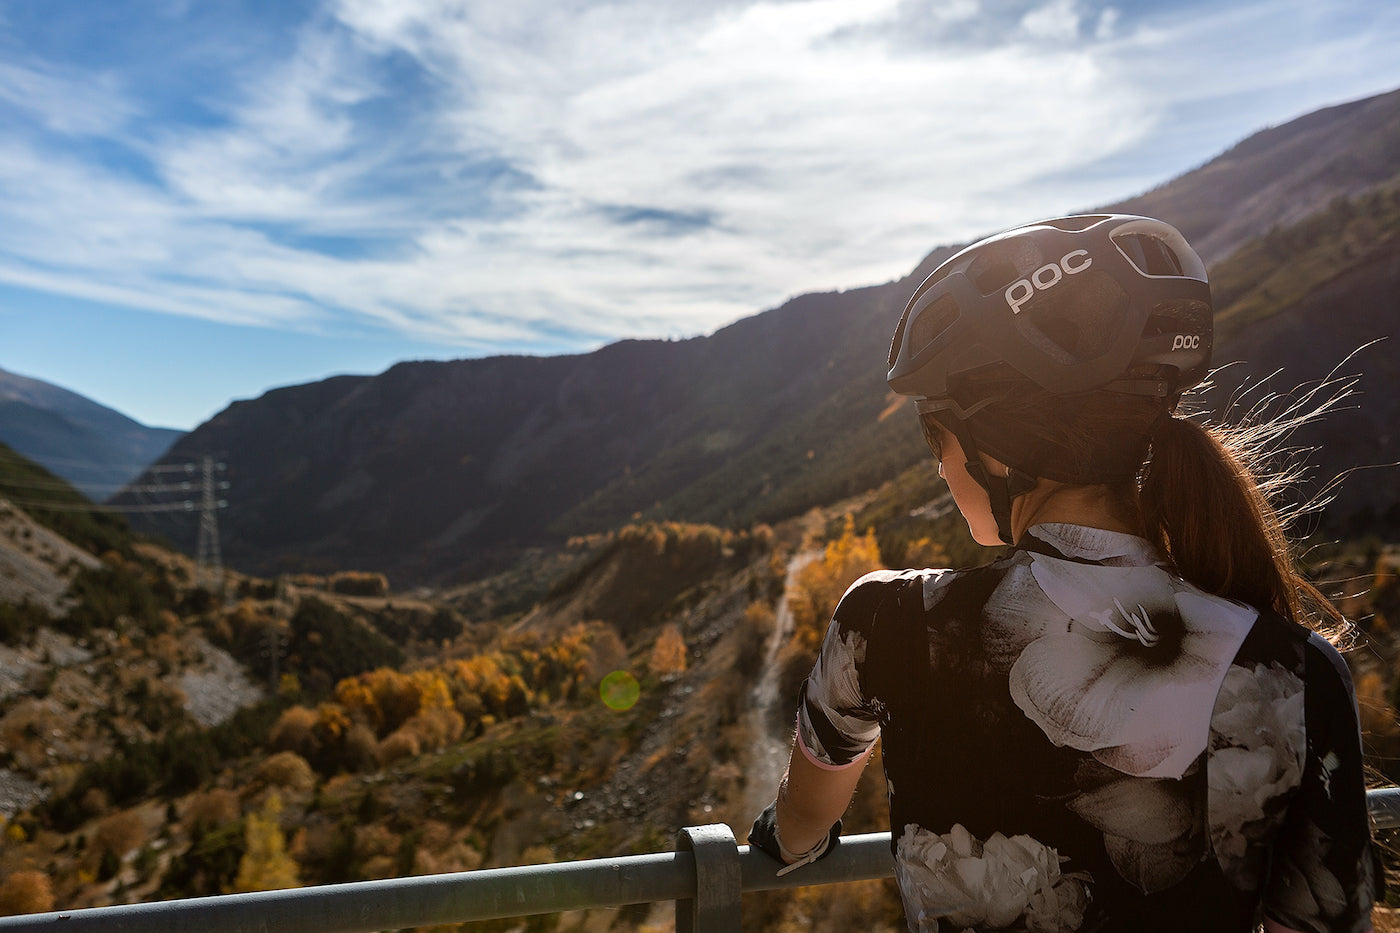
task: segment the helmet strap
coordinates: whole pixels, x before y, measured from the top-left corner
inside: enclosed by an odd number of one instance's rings
[[[959,419],[948,419],[963,451],[966,460],[965,467],[970,476],[987,492],[993,517],[997,525],[999,537],[1004,544],[1014,545],[1011,520],[1012,504],[1015,499],[1033,489],[1038,482],[1038,478],[1009,466],[1006,476],[998,476],[987,470],[981,459],[979,450],[966,421]]]

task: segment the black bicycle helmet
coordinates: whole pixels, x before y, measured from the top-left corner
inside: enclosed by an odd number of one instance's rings
[[[988,490],[1004,541],[1009,539],[1010,500],[1032,488],[1039,475],[1065,482],[1098,483],[1133,476],[1141,459],[1105,457],[1102,463],[1068,465],[1041,447],[1032,452],[1011,432],[977,414],[1007,393],[1006,385],[1027,380],[1054,395],[1077,395],[1101,390],[1157,397],[1170,407],[1186,390],[1202,382],[1208,370],[1213,338],[1211,301],[1205,266],[1176,228],[1155,219],[1129,215],[1097,214],[1062,217],[1019,227],[969,246],[939,266],[913,293],[895,333],[889,356],[889,384],[895,392],[916,398],[920,414],[931,413],[960,438],[973,476]],[[984,476],[977,453],[980,448],[1013,468],[1009,478]],[[978,445],[968,421],[975,421],[984,443]]]

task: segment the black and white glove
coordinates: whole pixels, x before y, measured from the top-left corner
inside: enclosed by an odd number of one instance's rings
[[[748,842],[784,865],[776,874],[780,876],[817,861],[832,852],[838,846],[842,825],[839,819],[833,824],[828,834],[809,850],[803,853],[794,853],[784,846],[779,835],[776,820],[776,799],[758,816],[748,834]]]

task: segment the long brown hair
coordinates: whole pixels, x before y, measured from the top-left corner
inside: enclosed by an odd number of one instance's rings
[[[1332,408],[1347,392],[1346,386],[1325,399],[1315,390],[1268,417],[1265,403],[1244,414],[1239,425],[1215,425],[1171,412],[1163,400],[1101,391],[1082,396],[1054,396],[1026,382],[969,419],[975,436],[980,419],[1014,427],[1028,436],[1060,447],[1088,463],[1107,441],[1140,445],[1143,465],[1136,477],[1106,486],[1112,499],[1139,525],[1141,532],[1169,558],[1183,577],[1207,592],[1276,612],[1335,638],[1348,626],[1344,618],[1298,570],[1287,524],[1297,510],[1284,504],[1299,482],[1301,471],[1281,448],[1296,428]],[[934,415],[923,415],[925,436],[938,433]]]
[[[1298,469],[1280,460],[1276,444],[1294,427],[1280,420],[1234,426],[1205,424],[1193,418],[1169,417],[1158,423],[1152,434],[1152,451],[1141,476],[1139,499],[1145,533],[1170,557],[1184,577],[1206,591],[1258,607],[1269,607],[1290,619],[1335,636],[1348,625],[1340,613],[1299,571],[1279,504],[1298,482]]]

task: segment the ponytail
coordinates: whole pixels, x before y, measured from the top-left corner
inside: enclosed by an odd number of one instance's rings
[[[1012,432],[1067,453],[1072,461],[1089,464],[1100,462],[1106,442],[1131,445],[1146,462],[1135,478],[1105,485],[1126,516],[1141,520],[1142,531],[1191,583],[1205,591],[1276,613],[1336,640],[1349,628],[1343,616],[1295,569],[1292,545],[1286,531],[1290,520],[1306,508],[1284,508],[1282,504],[1295,495],[1304,470],[1302,464],[1290,461],[1286,444],[1293,432],[1336,407],[1350,393],[1350,382],[1328,380],[1294,398],[1276,395],[1264,396],[1234,424],[1206,425],[1192,418],[1170,416],[1161,399],[1103,390],[1080,396],[1053,395],[1025,381],[968,419],[975,433],[994,427],[993,437]],[[936,415],[921,415],[926,436],[937,435]],[[1035,467],[1013,462],[1021,470],[1035,474]]]
[[[1268,471],[1263,462],[1277,433],[1269,424],[1231,428],[1209,427],[1190,419],[1163,416],[1153,428],[1151,455],[1142,473],[1139,502],[1146,535],[1172,560],[1183,577],[1204,590],[1263,609],[1269,608],[1296,622],[1334,634],[1347,627],[1344,618],[1294,567],[1292,548],[1274,500],[1297,479],[1293,470]]]

